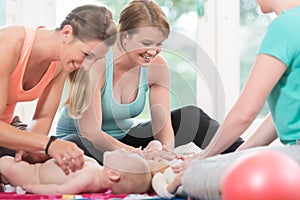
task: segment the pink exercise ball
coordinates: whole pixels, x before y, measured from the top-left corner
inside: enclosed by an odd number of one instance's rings
[[[221,185],[222,197],[223,200],[300,200],[300,165],[290,157],[282,153],[275,151],[267,150],[250,154],[239,159],[231,164],[226,171]]]

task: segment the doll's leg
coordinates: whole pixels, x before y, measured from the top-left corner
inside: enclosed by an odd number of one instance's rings
[[[32,165],[24,161],[21,161],[15,162],[14,157],[6,156],[4,156],[0,158],[0,166],[1,182],[5,184],[9,184],[13,186],[21,186],[26,183],[33,182],[37,181],[36,177],[37,179],[36,165]]]

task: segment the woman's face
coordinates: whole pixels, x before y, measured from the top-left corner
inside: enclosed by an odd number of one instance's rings
[[[89,55],[85,57],[83,64],[84,69],[87,71],[91,68],[96,61],[105,57],[110,48],[110,46],[108,46],[103,42],[102,42],[96,46]]]
[[[69,73],[73,72],[73,71],[78,69],[83,66],[83,61],[87,61],[84,66],[87,71],[93,62],[94,63],[97,59],[104,57],[109,48],[108,46],[103,43],[99,40],[92,40],[87,42],[83,42],[77,39],[73,39],[72,41],[67,42],[64,44],[65,46],[62,53],[61,60],[65,70]]]
[[[160,29],[151,27],[145,27],[147,28],[142,28],[138,29],[136,33],[130,35],[126,33],[123,36],[123,45],[124,49],[129,57],[138,65],[142,66],[151,63],[152,61],[155,57],[157,55],[161,52],[163,42],[164,42],[166,38]]]

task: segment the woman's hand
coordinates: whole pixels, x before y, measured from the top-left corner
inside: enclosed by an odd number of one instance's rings
[[[167,191],[171,194],[174,194],[177,190],[180,185],[181,187],[181,183],[182,177],[183,172],[180,172],[167,187]]]
[[[48,149],[48,154],[55,159],[58,164],[68,176],[70,169],[73,173],[77,170],[82,168],[84,164],[83,152],[75,143],[58,139],[57,139],[51,143]]]
[[[155,151],[155,150],[159,151],[163,149],[163,146],[160,141],[156,140],[152,140],[154,141],[149,142],[149,144],[142,150],[146,152],[149,151]]]
[[[172,161],[176,159],[182,159],[182,156],[175,153],[176,152],[171,151],[160,143],[158,140],[152,140],[143,150],[142,147],[141,147],[133,149],[131,152],[139,154],[147,160],[149,160],[162,161],[160,160]]]
[[[23,160],[27,162],[32,164],[37,163],[42,163],[51,158],[43,152],[33,152],[29,153],[22,151],[18,151],[20,152],[16,152],[15,157],[15,161],[17,162]]]
[[[40,163],[44,162],[50,158],[50,157],[43,152],[31,152],[31,153],[23,151],[17,151],[15,155],[15,161],[17,162],[22,160],[26,161],[30,163]],[[19,116],[14,116],[14,117],[10,125],[11,125],[17,128],[17,129],[24,130],[26,131],[28,125],[22,122]]]
[[[200,153],[195,153],[191,155],[184,158],[183,162],[178,162],[171,166],[174,173],[180,173],[186,170],[187,167],[190,166],[191,163],[196,160],[200,159]]]
[[[179,156],[174,152],[167,151],[163,150],[158,151],[156,150],[152,151],[144,151],[140,154],[147,160],[155,160],[159,161],[160,159],[163,160],[171,161],[178,158]]]

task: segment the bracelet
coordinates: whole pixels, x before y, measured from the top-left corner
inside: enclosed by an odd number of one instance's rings
[[[50,148],[51,143],[57,139],[57,137],[52,135],[49,140],[46,146],[45,150],[45,154],[48,155],[49,155],[48,152],[49,146]]]

